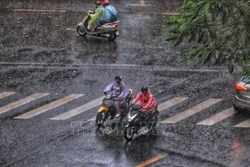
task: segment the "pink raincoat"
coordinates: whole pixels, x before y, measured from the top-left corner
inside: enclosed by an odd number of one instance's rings
[[[142,93],[141,92],[137,94],[136,98],[132,101],[132,104],[134,104],[138,102],[139,100],[141,105],[144,109],[141,110],[141,112],[146,112],[147,114],[154,110],[154,109],[156,106],[156,102],[154,96],[150,91],[149,89],[146,95],[145,95]]]

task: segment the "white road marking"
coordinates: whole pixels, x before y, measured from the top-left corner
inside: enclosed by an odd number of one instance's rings
[[[47,111],[57,107],[59,106],[67,103],[84,95],[85,94],[73,94],[69,95],[60,99],[54,101],[48,104],[44,105],[40,107],[25,113],[14,118],[17,119],[28,119],[35,116],[43,113]]]
[[[234,127],[245,128],[249,128],[250,126],[250,119],[248,119],[244,121],[234,126]]]
[[[128,4],[125,6],[138,7],[138,6],[141,7],[151,7],[153,5],[149,4]]]
[[[85,94],[72,94],[51,102],[47,104],[35,109],[18,116],[14,119],[28,119],[43,113],[59,106],[67,103],[84,95]],[[223,99],[209,99],[197,105],[178,114],[165,120],[161,121],[161,123],[175,123],[195,114],[221,101]],[[65,120],[84,112],[101,104],[103,97],[94,100],[67,112],[63,113],[52,118],[49,119],[53,120]],[[43,97],[49,95],[49,93],[37,93],[11,103],[4,106],[0,107],[0,115],[8,111]],[[209,118],[197,123],[197,125],[203,125],[210,126],[215,124],[235,114],[237,112],[231,107],[223,111],[214,115]],[[158,105],[158,109],[160,112],[165,110],[171,107],[188,99],[187,97],[175,97]],[[244,121],[234,126],[234,127],[249,128],[250,126],[250,118]],[[7,97],[11,95],[15,94],[15,92],[0,92],[0,99]],[[94,121],[96,117],[91,118],[87,121]]]
[[[163,15],[172,16],[177,16],[181,14],[179,13],[171,13],[167,12],[169,13],[165,12],[167,13],[163,13]]]
[[[160,104],[159,106],[158,104],[158,111],[162,111],[175,105],[182,102],[183,101],[189,98],[180,97],[176,97],[174,98],[173,98],[165,102]]]
[[[17,12],[52,12],[56,13],[54,12],[59,13],[65,13],[68,11],[64,10],[55,10],[41,9],[12,9],[12,11]]]
[[[1,92],[0,95],[0,99],[7,97],[13,94],[15,94],[15,92]]]
[[[55,67],[57,68],[63,65],[65,65],[66,64],[54,63],[37,63],[21,62],[0,62],[0,65],[15,65],[26,66],[31,67],[32,65],[32,69],[34,67],[38,67],[38,65],[40,69],[42,67],[47,68],[51,68]],[[66,67],[70,68],[74,67],[75,68],[92,67],[108,67],[106,66],[111,67],[141,67],[141,65],[133,64],[76,64],[70,65],[69,63]],[[47,67],[44,67],[45,66]]]
[[[87,120],[88,121],[95,121],[96,117],[97,116],[93,117]]]
[[[233,108],[232,106],[231,108],[229,108],[217,114],[216,114],[209,118],[198,123],[196,124],[201,125],[205,125],[210,126],[216,124],[214,123],[218,123],[218,122],[223,120],[235,114],[236,112]]]
[[[94,100],[90,102],[76,108],[67,112],[61,114],[55,117],[49,119],[54,120],[65,120],[77,115],[82,113],[101,104],[102,103],[102,99],[105,97],[101,97],[99,98]]]
[[[30,102],[38,99],[48,95],[50,93],[36,93],[27,97],[16,101],[7,105],[0,107],[0,114],[2,114],[10,110],[18,107],[28,103]]]
[[[210,106],[211,106],[221,101],[223,99],[209,99],[193,107],[178,114],[163,121],[160,123],[175,123],[182,120],[199,112]]]
[[[66,28],[66,30],[71,31],[75,31],[75,29],[71,28]]]

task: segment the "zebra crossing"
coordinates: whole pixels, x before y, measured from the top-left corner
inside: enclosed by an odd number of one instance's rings
[[[103,97],[101,97],[88,103],[74,109],[59,115],[55,117],[51,118],[51,120],[65,120],[70,118],[74,116],[84,112],[101,104]]]
[[[178,114],[163,121],[161,122],[164,123],[176,123],[180,121],[197,113],[221,101],[223,99],[209,99],[193,107]]]
[[[25,113],[19,116],[15,117],[15,119],[28,119],[35,116],[43,113],[47,111],[57,107],[59,106],[67,103],[84,95],[82,94],[73,94],[69,95],[58,100],[56,100],[50,103],[43,106],[39,107],[35,109]]]
[[[48,95],[48,93],[36,93],[34,94],[29,96],[14,102],[4,106],[0,107],[0,114],[2,114],[8,111],[23,105],[35,100],[36,100],[43,97]]]
[[[71,94],[58,99],[53,101],[14,117],[14,119],[19,120],[31,119],[34,117],[49,111],[55,108],[66,104],[76,99],[81,98],[85,96],[84,94]],[[216,99],[210,98],[196,105],[178,113],[164,120],[161,120],[160,123],[165,124],[173,124],[177,123],[194,115],[214,105],[223,101],[223,99]],[[58,115],[49,119],[52,121],[61,121],[66,120],[100,105],[102,101],[103,96],[98,98],[87,103]],[[5,113],[24,105],[36,100],[46,97],[50,95],[49,93],[35,93],[28,96],[5,105],[0,106],[0,115]],[[231,107],[215,114],[210,117],[205,119],[200,122],[196,123],[196,125],[205,126],[211,126],[236,114],[237,112]],[[166,112],[169,108],[182,103],[190,98],[184,97],[174,97],[174,98],[167,100],[157,106],[160,113]],[[250,128],[250,118],[245,120],[237,124],[232,126],[236,128]],[[0,92],[0,100],[7,98],[10,96],[14,96],[16,92]],[[96,117],[88,118],[88,121],[94,121]]]

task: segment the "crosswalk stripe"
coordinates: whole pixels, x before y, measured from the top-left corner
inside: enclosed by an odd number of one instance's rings
[[[44,105],[40,107],[25,113],[14,118],[17,119],[28,119],[35,116],[43,113],[47,111],[57,107],[59,106],[67,103],[84,95],[85,94],[73,94],[69,95],[60,99],[54,101],[48,104]]]
[[[158,104],[158,111],[162,111],[175,105],[189,98],[178,97],[174,97],[176,98],[173,98],[165,102],[160,104],[159,106]]]
[[[77,115],[84,112],[101,104],[102,103],[102,99],[105,97],[101,97],[99,98],[94,100],[90,102],[76,108],[67,112],[61,114],[55,117],[49,119],[54,120],[65,120]]]
[[[1,92],[0,95],[0,99],[4,98],[13,94],[15,94],[15,92]]]
[[[96,117],[97,116],[93,117],[87,120],[90,121],[95,121]]]
[[[215,124],[216,123],[225,119],[235,114],[236,112],[232,106],[231,108],[229,108],[217,114],[216,114],[209,118],[198,123],[196,124],[201,125],[206,125],[210,126]]]
[[[162,123],[175,123],[182,120],[199,112],[210,106],[215,104],[221,101],[223,99],[209,99],[193,107],[178,114],[163,121],[160,122]]]
[[[235,127],[245,128],[249,128],[250,126],[250,119],[248,119],[234,126]]]
[[[0,107],[0,114],[2,114],[10,110],[18,107],[28,103],[35,100],[43,97],[48,95],[50,93],[36,93],[27,97],[16,101],[7,105]]]

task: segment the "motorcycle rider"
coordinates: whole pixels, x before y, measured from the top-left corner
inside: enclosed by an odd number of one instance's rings
[[[115,7],[109,4],[109,0],[104,0],[102,4],[103,4],[105,13],[105,16],[100,19],[97,20],[96,23],[98,27],[104,24],[109,22],[113,22],[117,20],[117,12],[115,8],[113,8]]]
[[[98,0],[95,2],[96,6],[95,14],[89,14],[90,18],[91,18],[88,23],[88,24],[91,28],[91,32],[94,32],[95,30],[95,25],[97,20],[103,17],[104,17],[105,13],[104,12],[104,8],[100,0]]]
[[[149,87],[144,86],[142,87],[141,88],[141,92],[139,92],[134,100],[132,100],[131,104],[134,104],[138,102],[139,101],[140,101],[140,105],[144,108],[140,109],[140,111],[145,114],[143,115],[145,116],[149,114],[154,110],[157,105],[156,100],[155,102],[155,98],[154,96],[148,88]]]
[[[103,91],[103,92],[105,95],[109,92],[118,96],[117,97],[115,100],[115,106],[117,113],[115,116],[116,118],[120,117],[121,114],[120,107],[124,102],[126,97],[129,93],[129,91],[124,83],[123,81],[122,83],[122,76],[118,75],[117,75],[114,80],[114,81],[111,82]]]

